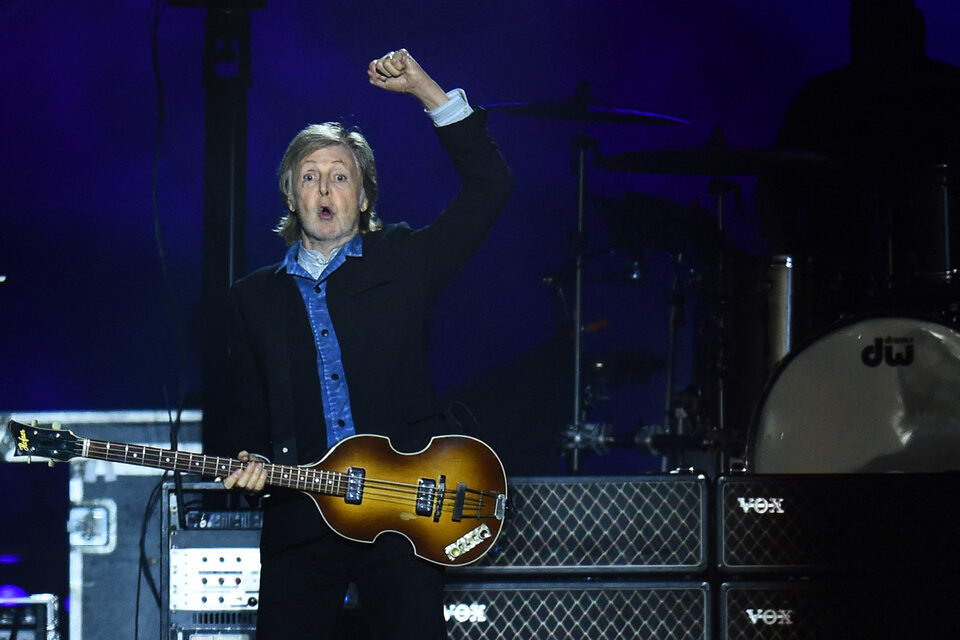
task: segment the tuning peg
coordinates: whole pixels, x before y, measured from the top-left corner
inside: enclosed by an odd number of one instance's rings
[[[62,424],[58,422],[54,422],[53,424],[52,422],[52,429],[55,430],[61,430],[62,428]]]
[[[51,459],[52,460],[48,460],[47,465],[49,467],[54,467],[55,465],[55,461]]]

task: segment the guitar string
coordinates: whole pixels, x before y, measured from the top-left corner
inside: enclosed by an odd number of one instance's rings
[[[183,470],[195,469],[198,465],[206,473],[210,464],[219,471],[225,470],[229,473],[242,467],[242,463],[236,459],[206,456],[189,452],[179,452],[136,445],[118,445],[114,448],[123,447],[123,451],[112,451],[109,443],[102,441],[88,440],[90,453],[102,450],[102,459],[115,462],[129,463],[129,447],[136,447],[141,453],[133,457],[146,466],[163,466],[162,459],[166,454],[168,465],[173,457],[173,468],[177,470],[179,453],[184,453],[188,459],[186,465],[180,464]],[[311,483],[302,481],[313,479],[315,484],[317,479],[311,477],[325,474],[336,476],[327,483],[340,485],[351,480],[347,475],[340,472],[317,469],[304,469],[283,465],[271,465],[268,476],[274,486],[292,485],[289,488],[308,490]],[[385,501],[392,500],[398,504],[407,504],[409,499],[419,495],[419,487],[409,483],[369,478],[363,478],[361,482],[364,496]],[[496,497],[496,493],[466,488],[466,492],[481,496],[479,499],[467,498],[463,505],[466,511],[477,510],[477,517],[484,517],[480,512],[484,505],[483,496]],[[207,461],[201,465],[191,464],[195,455],[199,455]],[[82,455],[82,445],[76,445],[76,455]],[[338,492],[326,495],[343,495]],[[380,494],[376,493],[376,489],[381,489]],[[390,489],[394,493],[387,493]],[[273,477],[278,475],[282,478]]]
[[[133,457],[142,464],[149,466],[163,466],[163,456],[167,457],[167,464],[170,465],[170,451],[136,445],[123,445],[123,451],[111,451],[110,443],[102,441],[86,440],[88,452],[92,455],[99,453],[105,461],[129,463],[130,453],[130,446],[137,447],[139,454],[134,453]],[[382,503],[391,503],[408,507],[411,499],[417,496],[419,492],[411,491],[413,485],[392,481],[380,481],[364,478],[361,482],[364,488],[363,497]],[[482,498],[464,500],[462,516],[470,519],[491,518],[494,514],[482,514],[483,502]],[[343,476],[336,472],[288,467],[274,465],[267,475],[273,477],[273,472],[296,469],[297,479],[294,484],[300,485],[303,477],[325,473]],[[206,463],[200,466],[205,470],[211,461],[216,468],[226,466],[230,472],[242,466],[239,460],[228,459],[225,466],[222,458],[217,457],[212,460],[210,456],[203,456]],[[63,447],[75,455],[82,455],[83,443],[65,442]],[[186,468],[190,469],[194,454],[187,452]],[[173,451],[172,465],[175,469],[179,461],[178,453]],[[466,491],[483,496],[485,492],[468,489]],[[275,483],[280,482],[274,478]]]
[[[200,467],[205,473],[213,460],[212,466],[218,470],[232,472],[242,467],[242,463],[236,459],[207,456],[186,452],[178,452],[135,445],[123,445],[125,451],[111,451],[108,443],[100,441],[90,441],[92,450],[96,447],[102,447],[104,458],[110,461],[128,462],[130,446],[138,448],[143,453],[139,457],[134,454],[143,464],[162,466],[162,458],[166,455],[168,465],[177,470],[186,470]],[[331,470],[295,467],[286,465],[269,465],[268,477],[272,484],[292,488],[306,490],[317,484],[317,480],[325,474],[332,477],[321,483],[325,485],[349,483],[353,480],[348,474]],[[397,481],[372,478],[361,478],[360,483],[365,487],[379,486],[383,488],[394,487],[398,489],[410,491],[412,495],[419,495],[421,486]],[[466,492],[481,496],[494,497],[500,494],[467,488]],[[204,458],[208,461],[201,465],[191,464],[191,459],[196,456]],[[178,463],[177,459],[181,453],[188,458],[187,464]]]

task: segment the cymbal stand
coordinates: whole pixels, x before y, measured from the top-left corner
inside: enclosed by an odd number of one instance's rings
[[[674,256],[674,277],[667,301],[670,311],[668,326],[668,343],[666,363],[666,387],[663,429],[667,433],[672,433],[675,425],[672,418],[673,406],[674,377],[676,362],[677,340],[678,327],[683,324],[685,312],[685,293],[683,284],[684,270],[683,264],[684,256],[682,251],[678,251]],[[684,435],[678,431],[676,435]]]
[[[726,280],[728,271],[727,264],[727,248],[725,243],[722,241],[717,259],[717,280],[719,288],[720,307],[717,317],[717,328],[719,335],[715,364],[717,368],[716,391],[716,429],[723,434],[725,429],[726,397],[725,379],[727,366],[728,331],[729,325],[727,316],[730,291]],[[722,240],[725,233],[724,217],[724,197],[732,192],[739,206],[740,184],[714,177],[708,185],[709,192],[716,197],[717,219],[717,228]]]
[[[579,439],[584,426],[583,422],[582,393],[581,383],[582,379],[583,297],[583,277],[585,246],[586,242],[584,229],[586,189],[586,154],[588,149],[596,147],[597,142],[578,133],[573,139],[575,172],[577,176],[577,228],[574,240],[574,270],[573,353],[573,421],[566,433],[567,442],[572,441],[570,461],[571,470],[576,474],[580,469],[580,450]]]

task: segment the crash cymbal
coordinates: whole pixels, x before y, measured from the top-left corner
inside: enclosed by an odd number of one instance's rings
[[[517,115],[541,118],[560,119],[584,122],[597,122],[635,124],[648,124],[665,125],[690,124],[690,122],[676,117],[647,111],[603,105],[589,95],[588,83],[580,82],[573,96],[557,100],[536,102],[507,102],[482,105],[485,109]]]
[[[625,172],[694,175],[756,175],[773,172],[796,171],[814,172],[841,169],[841,164],[834,159],[820,154],[798,150],[782,149],[748,148],[724,143],[717,145],[711,144],[690,148],[671,148],[631,152],[598,158],[595,163],[598,168]]]

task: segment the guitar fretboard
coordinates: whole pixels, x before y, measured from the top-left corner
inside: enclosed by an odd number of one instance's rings
[[[196,474],[206,477],[223,478],[244,466],[240,460],[181,451],[176,451],[141,445],[111,442],[83,438],[82,457],[107,461]],[[344,473],[287,465],[264,464],[264,469],[267,473],[267,485],[323,494],[340,496],[345,494],[349,478]]]

